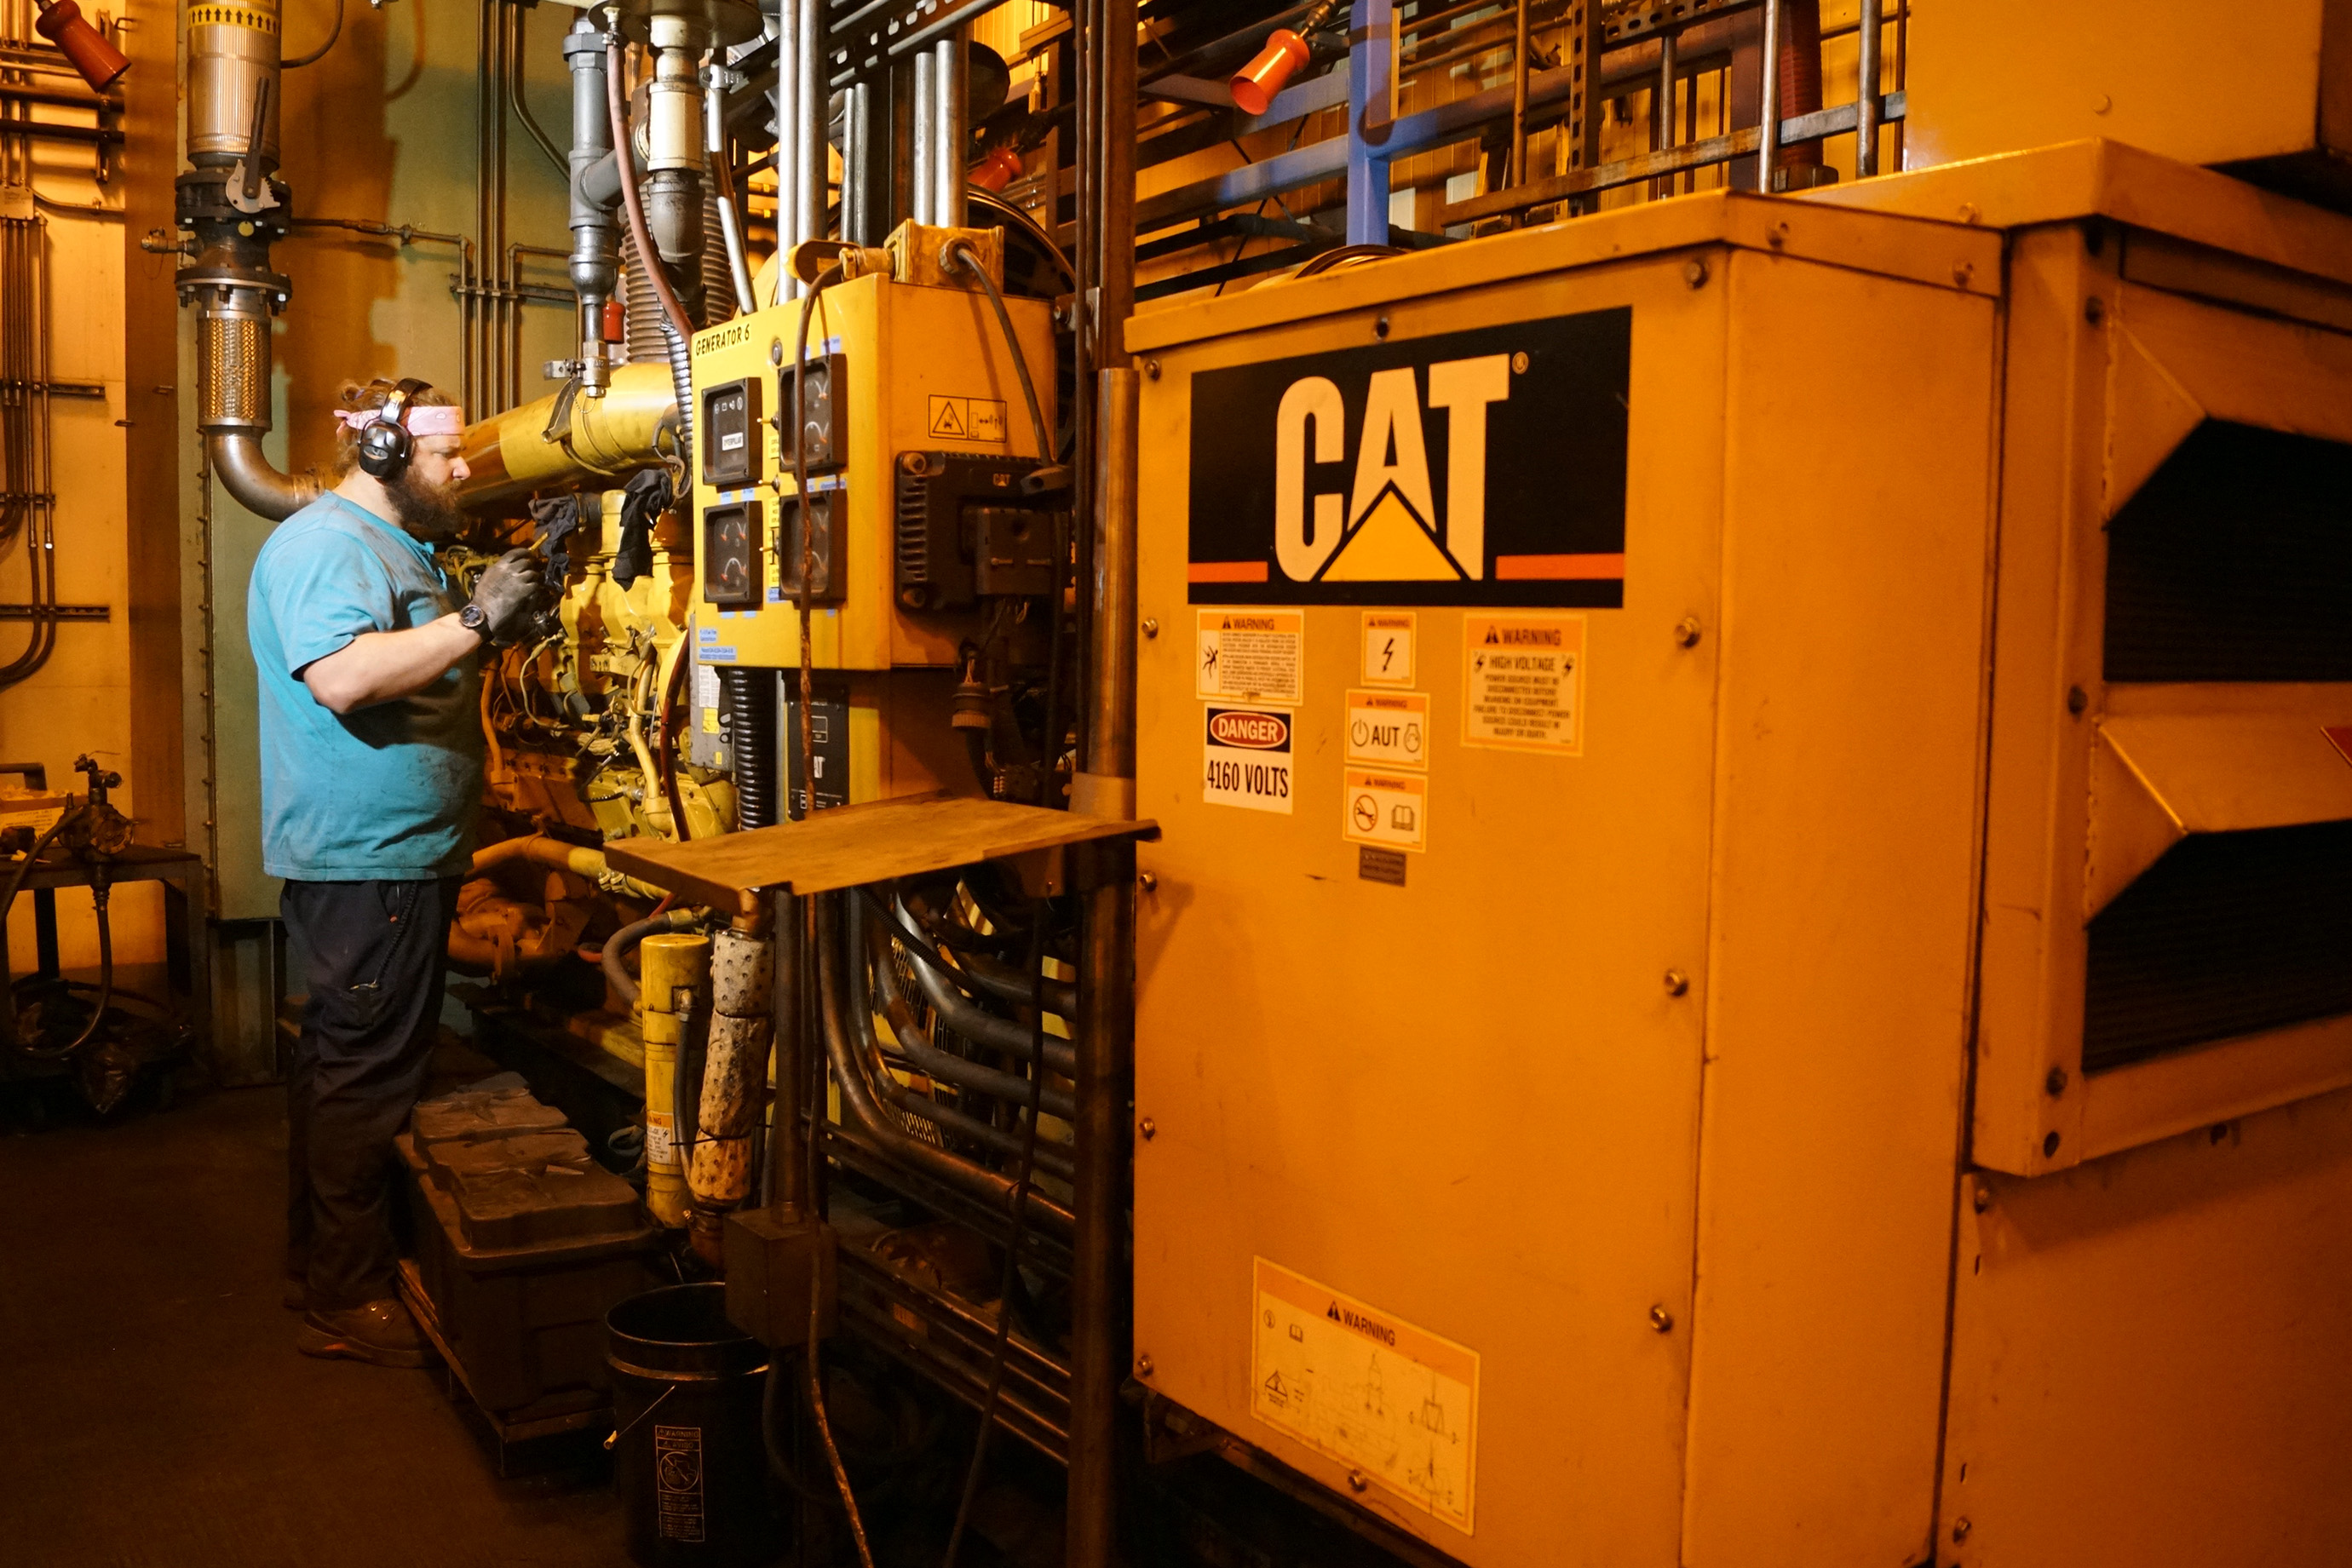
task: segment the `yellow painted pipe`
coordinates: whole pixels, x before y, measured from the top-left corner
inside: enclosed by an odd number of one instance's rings
[[[656,462],[659,450],[675,440],[676,394],[669,365],[650,361],[616,367],[604,397],[577,392],[551,439],[548,427],[561,394],[552,394],[467,426],[461,455],[470,475],[458,486],[458,504],[470,509],[513,501],[534,492],[614,481]]]

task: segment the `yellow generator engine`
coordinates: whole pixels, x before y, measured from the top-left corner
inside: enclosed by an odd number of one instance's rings
[[[2352,810],[2352,661],[2313,584],[2345,585],[2352,346],[2312,323],[2352,320],[2352,225],[2200,171],[2089,145],[1870,183],[1820,203],[1701,194],[1365,265],[1141,319],[1139,810],[1165,833],[1139,852],[1134,1369],[1172,1431],[1221,1428],[1263,1474],[1308,1477],[1400,1547],[1489,1568],[2318,1563],[2342,1550],[2352,1315],[2352,925],[2342,892]],[[2206,1473],[2263,1477],[2265,1490],[2216,1497]]]
[[[1048,305],[1001,295],[1003,231],[937,229],[908,224],[884,251],[846,248],[807,300],[778,304],[697,334],[692,344],[695,446],[697,758],[731,768],[743,826],[767,825],[786,816],[779,779],[798,777],[802,578],[806,562],[810,664],[825,676],[813,687],[814,785],[823,806],[940,789],[1058,803],[1067,786],[1057,746],[1040,733],[1040,695],[1063,659],[1051,596],[1071,547],[1067,478],[1055,463],[1055,345]]]

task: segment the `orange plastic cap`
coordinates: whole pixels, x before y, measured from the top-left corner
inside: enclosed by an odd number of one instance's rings
[[[1275,98],[1307,62],[1310,53],[1302,36],[1285,27],[1272,32],[1263,51],[1233,77],[1228,87],[1233,102],[1246,114],[1254,116],[1265,114]]]
[[[131,62],[85,19],[74,0],[58,0],[43,9],[35,23],[36,30],[57,46],[93,91],[104,91],[124,74]]]
[[[1024,165],[1019,153],[1010,145],[1000,145],[989,151],[972,168],[969,175],[970,183],[992,193],[1000,193],[1024,172]]]

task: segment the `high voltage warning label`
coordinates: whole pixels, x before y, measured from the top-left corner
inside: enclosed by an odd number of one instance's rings
[[[1198,612],[1198,650],[1196,661],[1196,695],[1204,699],[1231,698],[1296,705],[1303,700],[1304,612],[1288,611],[1205,611]]]
[[[1571,756],[1582,754],[1581,704],[1587,621],[1583,615],[1468,615],[1465,616],[1465,680],[1464,743],[1470,746],[1536,751]]]
[[[932,394],[929,399],[928,432],[934,438],[995,444],[1006,444],[1006,404],[1000,401]]]
[[[1259,1258],[1254,1260],[1255,1312],[1253,1318],[1252,1412],[1257,1418],[1330,1457],[1465,1534],[1472,1531],[1479,1356],[1475,1353]]]
[[[1212,706],[1205,709],[1205,754],[1202,799],[1204,802],[1284,814],[1293,814],[1293,716],[1286,711],[1229,708]]]

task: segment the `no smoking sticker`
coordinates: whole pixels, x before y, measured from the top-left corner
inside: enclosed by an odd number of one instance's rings
[[[1418,852],[1426,849],[1428,779],[1423,776],[1349,768],[1343,772],[1343,838],[1350,841]]]
[[[1429,696],[1423,693],[1360,691],[1348,692],[1345,727],[1347,761],[1423,770],[1428,767],[1429,723]]]

